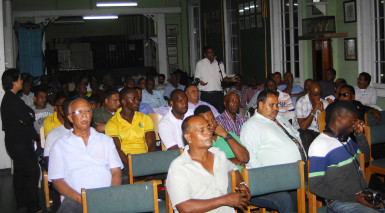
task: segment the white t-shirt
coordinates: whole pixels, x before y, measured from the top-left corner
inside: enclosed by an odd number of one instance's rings
[[[190,146],[186,146],[183,154],[174,160],[171,164],[168,173],[166,185],[169,196],[175,212],[179,212],[176,209],[176,205],[185,201],[192,199],[198,199],[202,200],[216,198],[228,194],[227,191],[229,181],[228,178],[228,173],[238,169],[235,165],[227,159],[225,153],[216,148],[213,147],[208,150],[214,154],[214,164],[213,168],[214,176],[210,173],[199,163],[192,160],[188,152]],[[222,213],[229,212],[233,213],[234,209],[228,206],[223,206],[208,212],[218,212]]]
[[[67,129],[63,126],[65,125],[62,125],[50,131],[47,136],[45,141],[44,150],[44,155],[45,157],[49,157],[49,155],[51,147],[55,141],[59,138],[72,131],[72,129]]]
[[[30,95],[26,95],[23,93],[22,92],[20,97],[25,103],[27,105],[30,107],[34,106],[34,101],[33,99],[34,95],[31,91],[29,94]]]
[[[190,116],[194,114],[192,110],[188,109],[188,110],[184,116],[183,120],[177,119],[171,112],[172,108],[170,108],[170,109],[166,115],[160,120],[158,128],[159,128],[159,135],[166,149],[167,149],[177,144],[179,148],[184,148],[184,144],[183,139],[182,130],[181,126],[183,122],[184,119]]]
[[[52,146],[50,152],[50,157],[48,173],[49,182],[56,179],[62,179],[74,190],[80,193],[82,188],[90,189],[94,188],[107,187],[111,186],[112,175],[110,169],[115,168],[119,168],[123,169],[123,165],[117,151],[112,138],[104,134],[99,133],[91,127],[87,147],[83,142],[82,138],[75,135],[71,132],[58,139]]]
[[[218,64],[218,63],[219,62],[214,59],[213,63],[209,63],[211,62],[206,58],[204,58],[197,63],[195,73],[195,78],[199,78],[199,79],[204,82],[208,84],[204,86],[200,84],[199,85],[199,90],[202,91],[222,91],[221,83],[222,77],[225,78],[226,76],[225,70],[223,64],[223,63]],[[221,75],[220,71],[221,69],[222,75],[221,77]]]
[[[377,101],[377,94],[376,89],[370,86],[369,86],[365,89],[361,89],[357,86],[355,86],[355,100],[359,101],[364,105],[375,105]]]

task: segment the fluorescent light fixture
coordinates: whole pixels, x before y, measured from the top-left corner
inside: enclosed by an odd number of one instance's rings
[[[96,15],[92,16],[83,16],[83,19],[88,20],[104,19],[118,19],[118,16],[116,15]]]
[[[99,7],[113,7],[118,6],[122,7],[127,6],[137,6],[137,2],[100,2],[96,3],[96,6]]]

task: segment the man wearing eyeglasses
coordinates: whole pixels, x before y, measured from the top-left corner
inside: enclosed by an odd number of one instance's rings
[[[116,149],[111,138],[103,134],[99,133],[94,129],[90,127],[92,116],[92,111],[88,102],[83,99],[76,99],[70,103],[68,119],[73,123],[73,131],[66,134],[57,140],[51,147],[48,178],[53,184],[56,190],[64,196],[63,202],[57,212],[82,212],[81,188],[91,189],[94,188],[107,187],[121,184],[121,170],[123,166]]]

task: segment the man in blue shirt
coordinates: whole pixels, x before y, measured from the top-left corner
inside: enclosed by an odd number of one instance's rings
[[[149,104],[142,102],[142,91],[140,87],[137,86],[135,87],[134,88],[138,94],[140,103],[139,108],[139,112],[143,113],[144,114],[151,114],[155,113],[154,111]]]

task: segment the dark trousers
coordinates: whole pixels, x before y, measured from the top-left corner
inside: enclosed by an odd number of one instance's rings
[[[40,209],[39,204],[39,200],[38,185],[40,174],[40,169],[38,165],[38,161],[31,142],[30,147],[26,145],[20,144],[6,144],[7,150],[11,157],[13,161],[14,170],[13,179],[13,184],[16,201],[19,208],[27,207],[28,211],[35,212]]]
[[[201,100],[210,104],[215,107],[218,111],[219,113],[223,113],[224,109],[224,95],[222,91],[213,91],[209,92],[201,91]]]
[[[83,212],[82,205],[81,205],[72,199],[70,198],[65,198],[62,203],[57,213],[81,213]]]
[[[311,144],[314,140],[320,133],[312,130],[304,130],[298,129],[299,134],[300,132],[300,137],[304,148],[306,152],[307,155],[308,153],[308,151]]]

